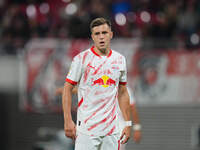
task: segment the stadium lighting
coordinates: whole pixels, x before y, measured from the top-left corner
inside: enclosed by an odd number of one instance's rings
[[[65,9],[66,14],[68,15],[72,15],[76,13],[78,8],[77,9],[77,5],[73,3],[71,3],[67,5]]]
[[[150,22],[151,18],[150,13],[146,11],[141,12],[141,15],[140,16],[142,21],[146,23]]]
[[[122,26],[126,24],[126,16],[122,13],[117,13],[115,16],[115,21],[118,25]]]
[[[197,45],[199,43],[200,39],[198,34],[194,33],[193,33],[190,38],[190,40],[193,45]]]
[[[36,16],[36,7],[33,5],[29,5],[26,9],[26,13],[29,18],[35,18]]]

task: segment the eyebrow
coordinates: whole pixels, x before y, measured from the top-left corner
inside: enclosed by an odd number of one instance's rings
[[[104,34],[108,33],[108,31],[102,31],[103,35]],[[100,32],[96,32],[93,34],[97,35],[101,33]]]

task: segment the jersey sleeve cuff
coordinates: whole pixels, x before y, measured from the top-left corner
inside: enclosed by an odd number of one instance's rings
[[[65,81],[73,85],[76,85],[78,83],[76,82],[71,80],[67,78],[66,77]]]
[[[128,84],[126,83],[128,82],[119,82],[119,84],[124,85]]]

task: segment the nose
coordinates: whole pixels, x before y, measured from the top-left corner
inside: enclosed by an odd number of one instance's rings
[[[100,34],[99,38],[102,39],[104,38],[104,35],[102,34]]]

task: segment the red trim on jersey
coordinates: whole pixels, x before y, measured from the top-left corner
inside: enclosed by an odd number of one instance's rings
[[[93,47],[92,45],[91,50],[96,56],[101,57],[99,54],[98,55],[94,49],[94,45]],[[110,48],[110,51],[107,57],[110,57],[112,54],[112,50]]]
[[[124,85],[128,84],[126,83],[128,82],[119,82],[119,84]]]
[[[110,110],[115,103],[115,99],[111,104],[106,110],[104,113],[105,114]]]
[[[110,122],[106,124],[106,127],[102,130],[106,130],[104,129],[108,128],[108,126],[112,124],[112,122],[116,119],[116,115],[115,115]]]
[[[91,48],[91,50],[96,56],[101,57],[100,55],[95,52],[94,47],[93,45]]]
[[[106,125],[106,127],[103,130],[105,130],[108,126],[112,124],[112,122],[116,119],[116,115],[114,116],[114,114],[116,109],[116,104],[109,115],[109,116],[112,116],[112,118],[111,121],[108,122]],[[113,116],[114,116],[114,117]]]
[[[112,54],[112,50],[110,48],[110,51],[107,57],[110,57]]]
[[[89,131],[101,124],[106,122],[110,117],[114,116],[113,119],[114,121],[116,118],[114,115],[116,109],[116,105],[115,105],[110,114],[105,118],[99,122],[93,125],[89,128],[88,127],[88,131]],[[85,122],[86,123],[89,119],[95,115],[97,111],[96,112],[92,114],[93,115],[89,117]],[[102,129],[105,130],[105,129],[106,128]],[[112,123],[111,121],[110,123]],[[105,102],[105,104],[106,104],[106,103]],[[109,126],[109,123],[108,124]]]
[[[111,135],[116,127],[115,125],[106,135],[107,136]]]
[[[66,77],[65,81],[72,84],[72,85],[76,85],[78,83],[76,82],[71,80],[67,78]]]
[[[90,51],[86,51],[83,56],[83,59],[82,64],[84,64],[87,56],[89,52]]]
[[[78,106],[79,108],[83,102],[83,98],[79,101]]]
[[[100,65],[99,66],[92,75],[96,75],[101,68],[106,62],[106,60]]]
[[[89,131],[101,124],[107,121],[108,117],[106,118],[105,118],[99,122],[93,125],[89,128],[88,127],[88,131]]]
[[[95,67],[91,66],[92,63],[95,57],[94,55],[91,60],[88,64],[85,71],[84,76],[84,83],[87,81],[89,73],[91,68],[95,70]]]
[[[118,150],[120,150],[120,140],[118,140]]]
[[[107,102],[105,103],[101,106],[92,114],[84,121],[85,123],[95,115],[97,115],[95,114],[106,106]]]

